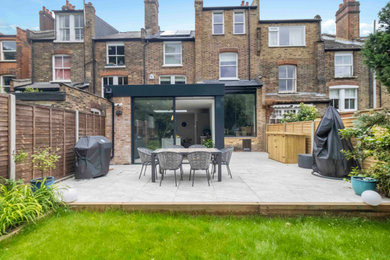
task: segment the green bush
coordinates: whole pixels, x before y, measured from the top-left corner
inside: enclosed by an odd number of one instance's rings
[[[40,92],[39,89],[30,87],[26,87],[24,91],[26,93],[36,93]]]
[[[207,147],[208,148],[214,148],[214,144],[212,139],[208,139],[204,141],[203,145]]]
[[[55,209],[61,205],[56,196],[56,187],[47,188],[45,185],[33,192],[30,186],[25,184],[21,181],[13,181],[2,178],[0,181],[0,235],[4,234],[11,229],[20,225],[26,222],[33,222],[38,217],[50,210]]]
[[[316,119],[319,115],[319,113],[316,107],[304,104],[305,103],[301,103],[299,107],[299,110],[297,114],[293,113],[289,113],[285,114],[283,120],[282,118],[282,123],[287,122],[309,121],[312,121]]]
[[[371,157],[378,161],[373,166],[368,169],[363,169],[357,168],[352,171],[350,175],[355,176],[357,175],[367,177],[371,177],[377,179],[377,187],[379,192],[386,196],[390,196],[390,110],[386,110],[381,112],[372,112],[367,114],[363,114],[358,117],[354,123],[354,128],[340,130],[341,137],[345,139],[356,138],[356,143],[352,151],[343,151],[347,159],[353,159],[358,161],[360,165],[363,165],[364,160]]]

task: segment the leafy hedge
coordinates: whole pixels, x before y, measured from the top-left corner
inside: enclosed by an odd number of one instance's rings
[[[354,123],[354,128],[349,128],[340,130],[341,137],[345,139],[354,138],[356,139],[356,143],[352,151],[343,151],[347,159],[353,159],[358,161],[361,166],[364,160],[370,157],[374,158],[376,161],[374,165],[368,169],[356,168],[351,172],[350,176],[357,176],[371,177],[377,179],[377,188],[379,192],[386,196],[390,197],[390,110],[385,110],[380,112],[372,112],[367,114],[363,114],[358,117]]]
[[[0,181],[0,236],[6,233],[11,229],[20,225],[26,222],[33,222],[38,217],[52,209],[58,208],[61,204],[56,195],[56,188],[48,188],[44,185],[39,189],[33,192],[30,185],[23,184],[23,181],[14,181],[1,178]]]

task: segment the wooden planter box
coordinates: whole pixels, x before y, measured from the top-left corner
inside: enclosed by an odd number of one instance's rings
[[[283,163],[292,164],[298,162],[298,154],[304,154],[306,149],[306,135],[302,134],[282,132],[267,132],[268,150],[269,158]]]

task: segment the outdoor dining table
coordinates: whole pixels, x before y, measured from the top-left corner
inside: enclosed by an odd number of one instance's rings
[[[152,182],[155,182],[156,178],[156,158],[158,153],[163,152],[174,152],[182,154],[184,157],[190,153],[195,152],[209,152],[213,155],[214,155],[218,165],[218,182],[222,182],[222,153],[219,149],[213,148],[159,148],[161,149],[157,149],[151,153],[152,178]]]

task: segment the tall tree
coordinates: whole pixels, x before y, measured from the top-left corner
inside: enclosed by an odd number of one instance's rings
[[[369,36],[362,50],[362,52],[365,58],[365,64],[370,68],[376,71],[376,76],[379,81],[386,86],[389,93],[390,93],[390,2],[388,2],[386,6],[379,12],[379,29],[374,33]]]

